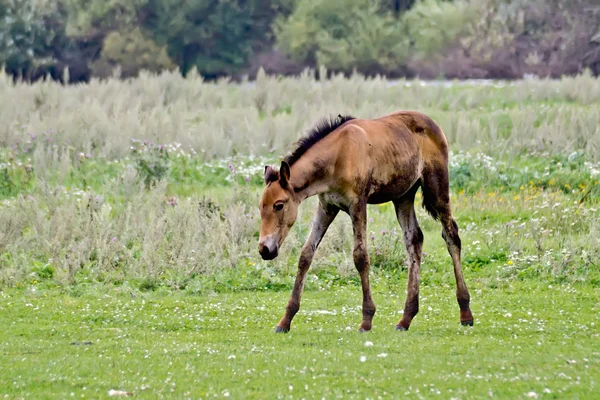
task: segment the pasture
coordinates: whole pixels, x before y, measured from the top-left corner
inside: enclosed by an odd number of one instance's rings
[[[0,74],[0,305],[0,395],[7,398],[106,397],[113,388],[144,398],[488,398],[593,398],[600,381],[600,80],[585,75],[557,80],[530,79],[516,82],[450,82],[388,81],[357,76],[316,81],[309,73],[297,78],[258,77],[257,82],[204,82],[196,75],[186,79],[170,73],[124,81],[110,80],[70,86],[47,82],[25,85]],[[450,144],[450,180],[452,209],[461,233],[464,276],[470,291],[475,326],[460,326],[452,265],[438,224],[417,206],[417,217],[424,233],[420,311],[407,332],[393,331],[405,302],[407,273],[404,243],[391,203],[368,207],[368,225],[373,299],[377,307],[371,332],[360,334],[361,288],[352,260],[352,231],[349,217],[341,214],[329,229],[309,270],[301,308],[289,334],[273,334],[293,285],[300,248],[308,234],[316,202],[313,197],[300,207],[299,218],[275,261],[262,261],[257,250],[260,217],[258,207],[265,163],[277,165],[301,134],[324,115],[350,114],[362,118],[376,117],[402,108],[426,112],[442,127]]]

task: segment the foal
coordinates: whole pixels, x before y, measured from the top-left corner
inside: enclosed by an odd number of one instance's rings
[[[259,206],[262,221],[258,249],[263,259],[270,260],[278,256],[278,250],[296,220],[299,204],[308,197],[318,195],[319,203],[310,235],[302,249],[293,290],[284,315],[277,326],[276,332],[288,332],[293,318],[298,311],[306,275],[318,245],[340,210],[348,214],[352,219],[354,242],[353,259],[361,279],[363,296],[361,331],[370,331],[376,308],[372,299],[369,281],[369,258],[367,250],[367,204],[378,204],[392,201],[395,207],[397,219],[404,232],[404,238],[409,260],[407,297],[402,318],[396,326],[396,330],[407,330],[418,311],[419,280],[423,238],[414,210],[415,192],[421,187],[423,195],[423,206],[432,217],[442,223],[442,234],[453,262],[457,288],[456,294],[460,310],[461,325],[473,325],[473,317],[469,307],[470,296],[463,277],[461,265],[461,244],[456,223],[451,213],[448,172],[448,145],[444,133],[432,119],[419,112],[401,111],[375,119],[358,119],[341,115],[334,120],[323,120],[298,142],[297,147],[281,164],[279,171],[266,165],[264,176],[266,185]]]

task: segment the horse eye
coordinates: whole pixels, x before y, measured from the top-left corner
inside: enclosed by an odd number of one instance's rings
[[[283,203],[276,203],[274,206],[275,210],[277,211],[281,211],[283,209],[284,205]]]

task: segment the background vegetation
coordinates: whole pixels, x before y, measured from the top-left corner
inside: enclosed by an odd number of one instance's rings
[[[459,223],[466,231],[467,269],[481,270],[488,279],[531,274],[559,280],[598,282],[600,170],[600,81],[587,74],[555,81],[533,79],[511,83],[495,82],[483,85],[400,81],[392,84],[386,80],[336,76],[318,82],[308,73],[298,78],[276,78],[260,73],[255,83],[205,82],[199,77],[165,73],[124,81],[112,78],[76,86],[47,81],[34,84],[15,83],[7,74],[0,77],[0,119],[7,122],[0,127],[0,200],[0,282],[12,286],[37,279],[67,285],[90,281],[120,283],[134,279],[140,285],[186,288],[189,284],[231,288],[288,287],[293,279],[297,252],[309,228],[312,206],[306,205],[283,254],[290,254],[270,264],[257,260],[256,245],[259,222],[256,206],[262,186],[262,173],[265,163],[278,163],[301,133],[326,114],[350,113],[363,118],[376,117],[400,109],[418,109],[432,116],[444,129],[452,147],[451,182]],[[372,208],[372,258],[381,271],[396,270],[404,265],[404,248],[389,205]],[[339,280],[354,276],[351,261],[351,240],[346,219],[342,218],[325,244],[321,266]],[[420,213],[431,244],[425,262],[445,277],[452,273],[436,222]]]
[[[137,76],[141,70],[154,71],[179,69],[185,76],[193,70],[206,78],[255,76],[261,65],[268,74],[298,74],[307,67],[315,68],[324,66],[333,71],[350,73],[354,70],[371,75],[465,78],[519,78],[529,74],[556,77],[580,73],[586,68],[596,75],[600,73],[600,6],[595,0],[327,0],[194,0],[184,2],[164,0],[0,0],[0,62],[11,75],[35,80],[48,74],[55,79],[79,81],[116,74],[125,77]]]

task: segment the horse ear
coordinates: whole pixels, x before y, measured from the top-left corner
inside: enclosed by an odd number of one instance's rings
[[[264,176],[265,184],[268,184],[274,181],[278,180],[278,173],[271,166],[267,165],[266,167],[265,165]]]
[[[284,161],[282,161],[279,173],[279,178],[280,184],[282,188],[286,188],[288,185],[290,177],[290,167],[288,163]]]

